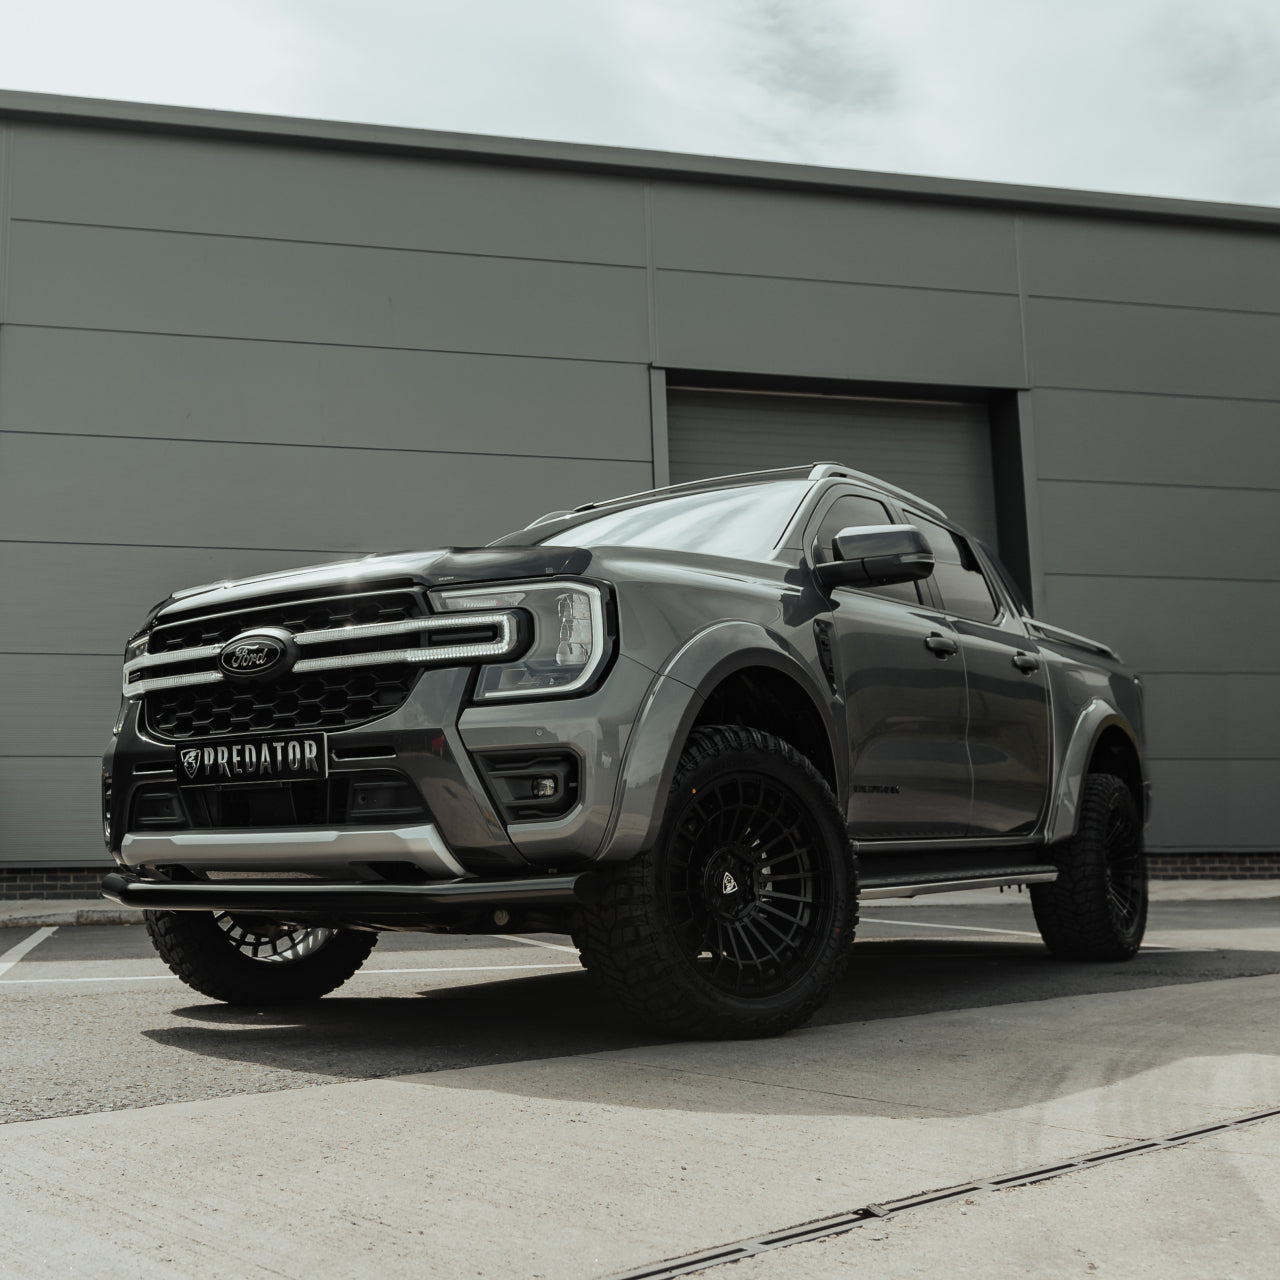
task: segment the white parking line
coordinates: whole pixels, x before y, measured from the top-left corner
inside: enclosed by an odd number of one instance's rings
[[[1018,936],[1040,938],[1039,933],[1018,930],[951,924],[942,924],[913,920],[901,920],[868,915],[863,917],[863,923],[881,923],[893,925],[952,930],[974,931],[1009,936]]]
[[[949,930],[973,931],[1008,936],[1020,936],[1041,940],[1041,935],[1037,932],[953,924],[944,924],[913,920],[902,920],[886,918],[876,915],[865,915],[861,923],[880,923],[901,926],[909,926]],[[1148,943],[1143,942],[1140,949],[1186,950],[1162,944]]]
[[[0,974],[6,972],[16,964],[28,953],[41,942],[54,934],[57,930],[57,926],[51,927],[39,927],[33,934],[0,955]]]
[[[576,965],[560,962],[538,964],[396,968],[358,970],[354,977],[363,977],[387,974],[443,973],[544,970],[553,969],[577,969]],[[177,981],[176,975],[168,974],[155,975],[143,975],[14,979],[0,979],[0,985],[18,985],[84,983],[97,983],[164,980]]]
[[[578,947],[555,944],[520,935],[497,935],[509,941],[520,943],[567,953],[578,956]]]

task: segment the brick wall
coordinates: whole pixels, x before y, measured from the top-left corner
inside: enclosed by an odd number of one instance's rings
[[[14,900],[30,898],[53,899],[91,898],[98,895],[100,883],[106,868],[0,868],[0,900]]]
[[[1149,868],[1152,878],[1163,879],[1280,879],[1280,852],[1262,852],[1258,853],[1219,854],[1194,853],[1190,854],[1153,854],[1148,857]]]

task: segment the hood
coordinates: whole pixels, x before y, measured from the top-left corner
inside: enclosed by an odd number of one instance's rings
[[[374,586],[438,586],[582,574],[591,562],[591,552],[573,547],[508,546],[504,547],[458,548],[376,555],[202,585],[177,592],[152,609],[147,624],[160,617],[168,619],[188,614],[218,611],[250,601],[324,593],[349,594]]]

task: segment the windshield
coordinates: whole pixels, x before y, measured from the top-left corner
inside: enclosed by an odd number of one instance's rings
[[[610,546],[634,546],[746,559],[762,558],[775,548],[811,484],[806,480],[788,480],[743,486],[725,490],[712,490],[674,496],[586,520],[542,540],[543,544],[581,547]]]

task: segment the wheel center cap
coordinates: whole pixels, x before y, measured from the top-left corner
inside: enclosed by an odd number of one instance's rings
[[[755,906],[755,896],[750,863],[738,849],[725,847],[714,854],[706,866],[703,878],[704,899],[713,914],[726,922],[736,921],[751,913]]]

